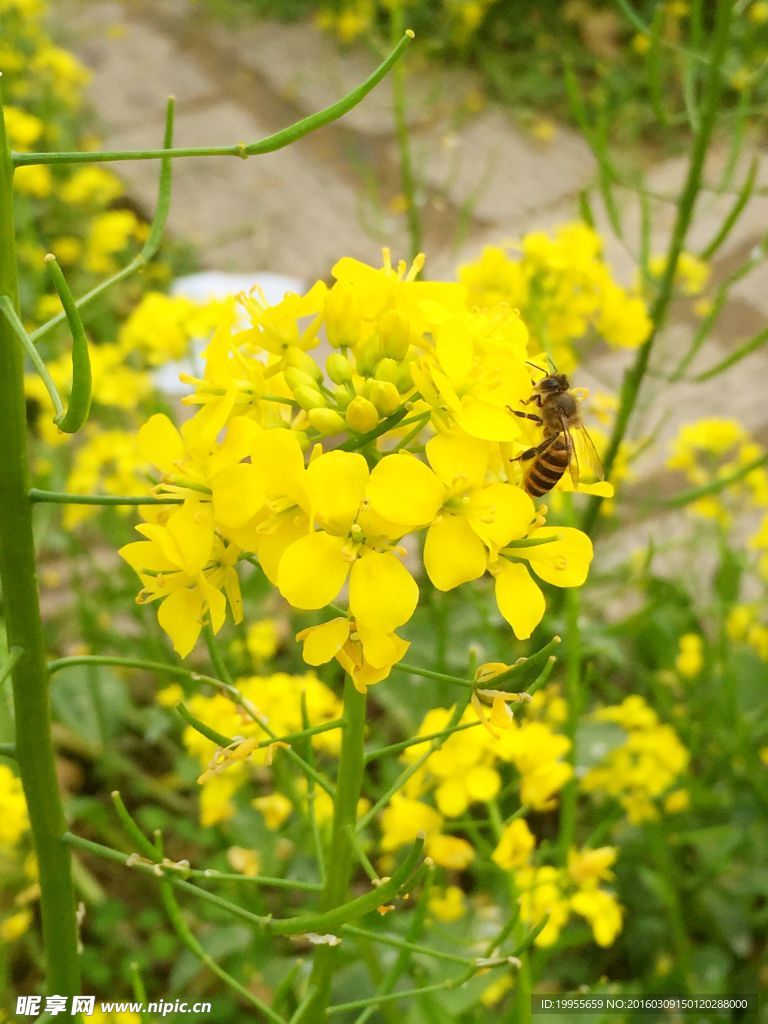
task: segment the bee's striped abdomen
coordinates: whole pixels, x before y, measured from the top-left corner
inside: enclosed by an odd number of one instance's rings
[[[571,452],[566,441],[562,436],[558,436],[543,452],[533,458],[525,473],[524,488],[529,495],[535,498],[540,497],[550,491],[560,480],[569,466]]]

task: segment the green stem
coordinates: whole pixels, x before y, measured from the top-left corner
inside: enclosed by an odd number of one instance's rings
[[[85,306],[114,285],[149,263],[158,251],[170,209],[172,174],[172,162],[168,157],[167,152],[172,145],[175,100],[170,96],[167,105],[163,150],[156,208],[149,232],[141,252],[128,264],[113,275],[103,280],[78,300],[73,300],[69,315],[77,316],[77,311]],[[33,332],[30,339],[33,344],[39,341],[66,319],[68,315],[66,311],[62,311]]]
[[[392,80],[393,112],[400,162],[400,176],[402,193],[406,203],[406,214],[410,245],[410,259],[414,260],[421,251],[422,245],[422,228],[420,214],[416,199],[415,182],[410,144],[407,110],[407,87],[405,66],[402,62],[393,69]],[[393,42],[402,35],[404,28],[404,11],[400,5],[393,5],[391,9],[391,33]]]
[[[134,151],[102,151],[46,153],[14,153],[12,157],[14,166],[22,166],[34,164],[67,164],[188,157],[229,156],[245,159],[249,156],[273,152],[287,146],[313,131],[341,117],[362,101],[367,94],[377,85],[401,56],[414,34],[409,30],[387,58],[363,83],[338,102],[283,129],[258,141],[249,144],[239,143],[230,146],[153,149]]]
[[[357,808],[364,775],[364,738],[366,715],[366,695],[358,692],[350,679],[346,676],[344,691],[344,716],[347,723],[344,730],[339,761],[332,831],[327,866],[326,886],[323,896],[323,907],[327,912],[344,902],[351,877],[354,853],[346,827],[356,828]],[[330,997],[332,977],[337,964],[338,956],[335,946],[322,946],[316,952],[309,987],[315,989],[315,997],[307,1004],[297,1024],[320,1024],[327,1021],[327,1010]]]
[[[471,680],[416,666],[404,662],[400,662],[392,666],[392,670],[425,678],[432,679],[467,688],[474,689],[478,685]]]
[[[184,499],[180,498],[161,498],[148,495],[144,496],[122,496],[91,494],[81,495],[46,490],[35,488],[30,488],[28,494],[29,500],[33,503],[73,504],[86,505],[117,506],[174,505],[182,504]]]
[[[0,311],[4,316],[11,330],[22,346],[48,393],[54,408],[55,421],[64,416],[64,410],[63,403],[55,383],[33,341],[26,331],[17,311],[15,301],[8,295],[4,293],[0,295]]]
[[[651,312],[652,331],[638,350],[634,363],[626,373],[622,384],[619,408],[613,430],[604,457],[605,476],[609,478],[636,405],[655,343],[665,323],[674,292],[674,282],[678,264],[701,188],[704,164],[717,117],[722,84],[722,66],[728,40],[733,0],[718,0],[704,103],[699,130],[694,139],[688,171],[679,202],[678,210],[666,259],[666,265]],[[593,532],[602,499],[596,498],[591,501],[586,510],[582,527],[588,533]],[[618,0],[626,10],[625,0]]]
[[[579,618],[580,610],[580,596],[578,588],[567,590],[565,594],[566,640],[565,660],[566,664],[565,687],[565,696],[567,708],[567,717],[565,725],[565,733],[570,742],[568,757],[570,764],[574,766],[575,750],[575,734],[582,706],[581,679],[581,644]],[[577,790],[576,778],[572,776],[565,785],[561,793],[558,844],[559,858],[562,865],[566,864],[568,851],[574,843]]]
[[[12,669],[16,733],[16,756],[26,799],[39,871],[40,905],[47,972],[46,991],[60,995],[75,995],[81,992],[74,895],[69,851],[59,842],[66,826],[55,770],[48,679],[38,593],[28,476],[27,433],[22,350],[6,317],[0,318],[0,436],[3,440],[3,455],[0,459],[0,567],[9,651],[18,648],[23,651]],[[18,313],[18,295],[11,162],[9,156],[0,96],[0,294],[7,296]]]

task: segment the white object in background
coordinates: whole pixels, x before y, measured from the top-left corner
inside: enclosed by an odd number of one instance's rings
[[[175,296],[181,296],[197,302],[202,302],[234,296],[248,291],[256,285],[261,289],[269,306],[279,303],[288,292],[303,293],[306,286],[302,280],[265,272],[248,274],[213,271],[205,271],[176,278],[171,285],[170,293]],[[206,343],[203,339],[193,341],[188,356],[183,359],[165,364],[154,371],[153,378],[158,389],[169,395],[181,395],[189,393],[189,386],[179,382],[180,373],[199,375],[203,372],[199,357]]]

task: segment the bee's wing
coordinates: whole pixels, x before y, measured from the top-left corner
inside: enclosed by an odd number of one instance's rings
[[[578,488],[580,474],[579,457],[575,440],[574,434],[569,426],[565,417],[560,415],[561,435],[565,442],[568,450],[569,456],[568,468],[570,476],[574,489]]]
[[[589,479],[595,481],[604,479],[604,472],[601,460],[590,435],[585,427],[580,425],[571,432],[571,442],[574,446],[574,450],[580,463]]]

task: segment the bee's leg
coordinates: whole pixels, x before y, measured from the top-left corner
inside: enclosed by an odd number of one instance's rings
[[[521,418],[525,418],[531,420],[541,426],[544,422],[542,418],[538,415],[524,412],[519,410],[512,409],[511,407],[507,406],[508,411]]]
[[[546,451],[556,439],[559,435],[555,434],[543,440],[538,446],[529,448],[517,456],[510,459],[510,461],[528,461],[536,457]]]

